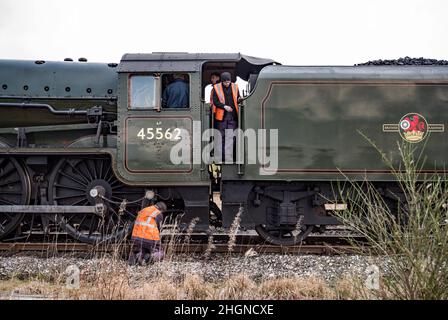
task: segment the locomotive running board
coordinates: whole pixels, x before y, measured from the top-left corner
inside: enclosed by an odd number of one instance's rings
[[[100,204],[96,206],[69,206],[47,205],[0,205],[0,215],[3,213],[25,213],[30,214],[34,213],[45,214],[71,214],[85,213],[100,214],[102,209],[104,205]]]

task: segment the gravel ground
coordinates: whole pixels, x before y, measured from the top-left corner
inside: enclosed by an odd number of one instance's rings
[[[67,267],[71,265],[77,265],[81,272],[81,277],[87,277],[94,276],[97,271],[116,272],[129,275],[131,280],[139,281],[143,278],[150,278],[154,276],[163,274],[169,277],[182,279],[185,274],[194,274],[202,276],[206,281],[217,281],[231,276],[244,274],[255,280],[280,277],[307,277],[312,276],[323,279],[329,282],[345,277],[366,276],[366,268],[372,264],[378,264],[382,270],[386,265],[384,259],[355,255],[326,256],[310,255],[255,254],[251,256],[234,256],[215,254],[206,259],[201,256],[189,255],[179,255],[165,261],[146,266],[128,266],[124,260],[115,260],[109,257],[97,258],[81,258],[66,256],[60,256],[48,258],[44,258],[33,255],[24,256],[0,257],[0,280],[5,280],[13,278],[22,279],[31,279],[35,278],[53,280],[63,277]]]
[[[362,275],[367,267],[375,261],[372,258],[354,255],[338,256],[296,255],[264,254],[250,257],[229,257],[225,255],[217,256],[212,257],[209,261],[198,261],[197,259],[190,257],[180,260],[171,261],[169,268],[165,271],[170,275],[174,276],[182,272],[186,272],[198,274],[209,280],[224,278],[230,276],[244,274],[253,279],[284,277],[295,277],[293,276],[307,277],[312,276],[330,281],[338,279],[345,276]]]

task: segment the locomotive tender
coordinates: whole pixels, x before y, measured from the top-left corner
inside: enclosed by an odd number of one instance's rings
[[[393,177],[376,150],[362,135],[374,141],[381,149],[398,162],[397,141],[403,140],[426,148],[426,172],[445,172],[447,141],[445,127],[448,117],[448,68],[441,66],[282,66],[274,61],[235,54],[154,53],[150,54],[125,54],[119,64],[108,63],[30,61],[0,60],[0,238],[20,237],[23,232],[38,228],[47,231],[53,227],[61,227],[77,240],[90,243],[125,238],[144,199],[167,201],[170,217],[181,216],[181,227],[198,217],[197,230],[203,231],[209,228],[211,210],[220,215],[219,209],[213,201],[212,190],[218,187],[222,202],[222,226],[228,229],[239,211],[241,228],[256,229],[260,236],[273,244],[288,245],[300,242],[314,230],[324,230],[325,226],[340,223],[331,213],[345,206],[334,195],[334,183],[348,177],[354,181],[367,179],[375,184],[386,198],[392,199],[400,192]],[[267,136],[252,141],[249,135],[237,137],[237,148],[244,156],[233,164],[223,164],[219,186],[211,176],[208,164],[202,161],[172,162],[170,155],[178,140],[190,139],[187,160],[205,151],[209,141],[194,136],[196,132],[202,133],[211,127],[211,109],[204,96],[204,89],[214,71],[229,73],[249,82],[239,113],[239,127],[243,130],[253,129],[257,133],[268,130]],[[174,73],[188,74],[190,104],[188,108],[163,108],[161,102],[162,93]],[[249,161],[248,151],[254,146],[257,151],[264,149],[277,151],[277,157],[271,161]],[[274,131],[278,133],[277,143],[268,136]],[[261,157],[269,157],[268,153],[258,152]]]

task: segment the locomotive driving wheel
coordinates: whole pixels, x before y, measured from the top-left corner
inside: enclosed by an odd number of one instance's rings
[[[315,226],[306,226],[298,227],[294,229],[290,228],[269,228],[265,225],[257,225],[255,229],[259,236],[267,242],[275,245],[286,246],[299,245],[313,230]]]
[[[0,205],[25,205],[29,204],[31,193],[31,185],[29,175],[27,171],[19,161],[11,157],[0,157]],[[12,213],[0,212],[0,239],[3,238],[16,229],[20,223],[24,215],[19,213]]]
[[[90,156],[61,159],[53,170],[49,184],[49,199],[51,204],[60,205],[83,206],[94,206],[96,202],[95,193],[91,190],[101,190],[106,208],[103,214],[80,213],[72,214],[59,214],[56,219],[63,229],[77,240],[88,243],[113,242],[123,239],[130,231],[141,204],[141,200],[144,195],[144,188],[130,187],[123,184],[115,177],[110,158],[106,157]]]

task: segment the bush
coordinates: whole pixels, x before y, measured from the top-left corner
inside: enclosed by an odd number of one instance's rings
[[[397,167],[374,143],[370,141],[381,154],[383,161],[390,169],[395,180],[395,186],[386,190],[379,188],[377,183],[373,183],[366,180],[362,182],[352,181],[339,190],[340,196],[348,206],[347,210],[334,212],[344,223],[366,238],[369,250],[372,254],[387,257],[387,270],[381,270],[380,279],[380,287],[376,294],[380,298],[403,299],[448,299],[448,239],[447,216],[448,193],[445,176],[438,174],[425,174],[423,169],[425,162],[422,151],[418,151],[417,147],[407,143],[399,144],[400,163]],[[352,245],[361,250],[365,249],[362,243],[352,241]]]

